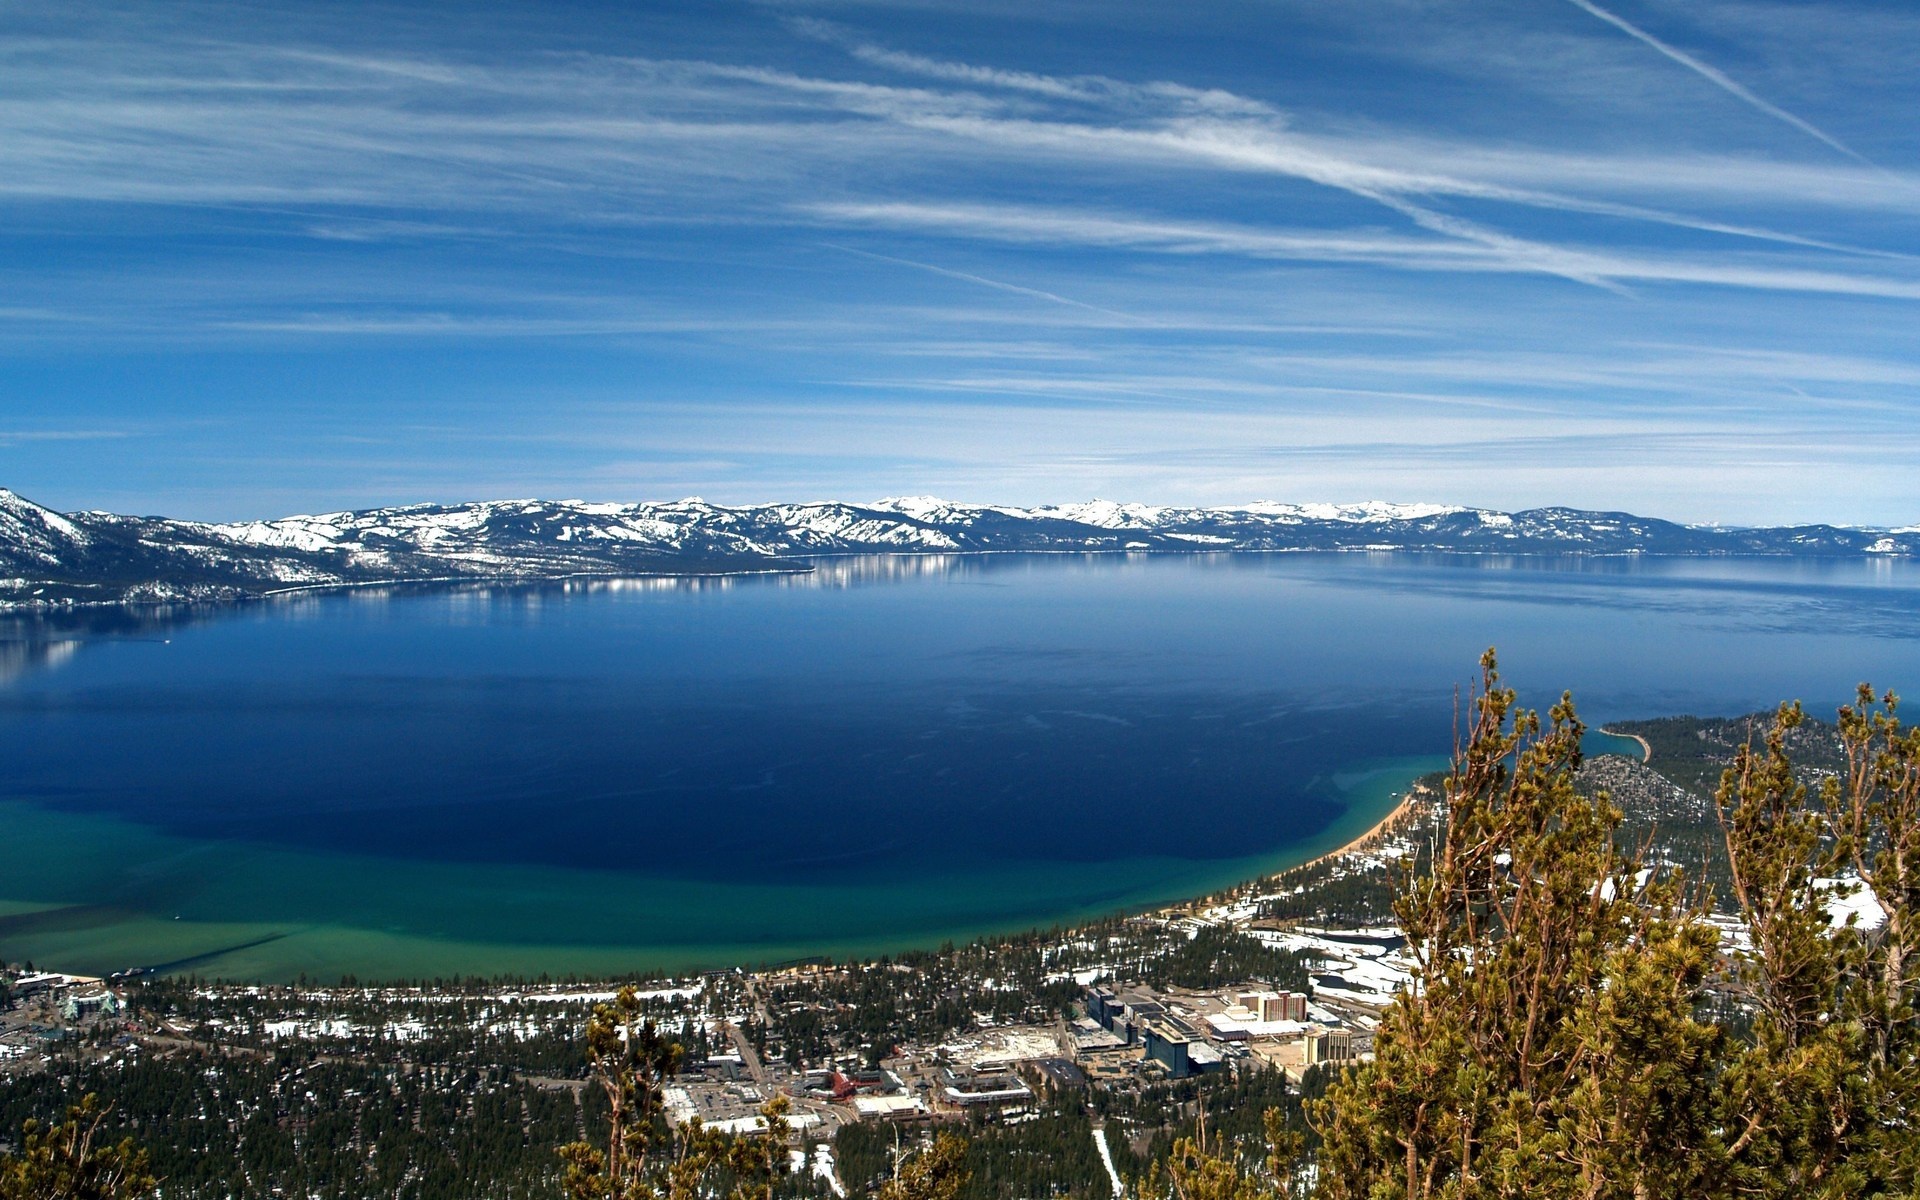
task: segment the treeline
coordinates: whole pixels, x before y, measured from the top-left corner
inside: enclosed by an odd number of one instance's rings
[[[1209,1141],[1244,1172],[1257,1173],[1267,1152],[1265,1113],[1278,1109],[1289,1129],[1307,1130],[1303,1101],[1324,1093],[1326,1078],[1321,1067],[1309,1068],[1299,1087],[1290,1083],[1285,1073],[1274,1069],[1254,1070],[1231,1076],[1214,1076],[1156,1086],[1109,1110],[1109,1143],[1122,1178],[1141,1182],[1172,1159],[1175,1145],[1183,1139],[1197,1139],[1204,1124]],[[1133,1135],[1124,1141],[1114,1133],[1122,1128]]]
[[[1608,731],[1643,738],[1651,751],[1649,766],[1696,796],[1711,797],[1719,785],[1723,772],[1739,748],[1764,739],[1774,723],[1774,713],[1758,713],[1728,718],[1683,715],[1612,723]],[[1844,766],[1844,751],[1838,727],[1832,722],[1810,717],[1786,733],[1783,748],[1803,775],[1814,780],[1834,774]]]
[[[1078,1100],[1044,1107],[1013,1124],[974,1123],[968,1130],[964,1169],[968,1177],[959,1187],[957,1200],[1033,1200],[1042,1196],[1081,1200],[1112,1200],[1111,1185],[1094,1143],[1092,1121]],[[856,1124],[843,1127],[835,1137],[834,1153],[843,1180],[854,1195],[874,1195],[891,1176],[897,1156],[920,1149],[925,1138],[921,1134],[884,1125]]]
[[[511,1199],[555,1196],[560,1165],[554,1148],[580,1135],[585,1118],[572,1093],[534,1087],[505,1072],[375,1065],[317,1058],[309,1051],[288,1048],[265,1056],[189,1052],[156,1054],[128,1051],[104,1059],[79,1049],[63,1052],[51,1070],[11,1080],[0,1092],[0,1128],[17,1132],[30,1118],[47,1122],[90,1093],[108,1098],[112,1107],[103,1131],[110,1137],[131,1136],[146,1149],[167,1200],[225,1200],[236,1197],[304,1196],[317,1200],[358,1200],[377,1195],[403,1200],[466,1200],[481,1195]]]
[[[504,1069],[532,1075],[575,1078],[583,1077],[587,1064],[578,1033],[594,1006],[590,1000],[525,999],[496,987],[489,993],[439,993],[392,988],[226,987],[189,979],[149,979],[122,988],[131,1015],[201,1043],[274,1052],[287,1045],[304,1045],[324,1054],[437,1067]],[[691,1054],[704,1058],[714,1046],[712,1026],[736,982],[723,980],[692,995],[650,996],[642,1002],[650,1016],[675,1034]]]
[[[1135,977],[1155,986],[1200,989],[1217,989],[1245,981],[1255,981],[1275,988],[1303,993],[1308,990],[1311,969],[1317,962],[1298,952],[1275,948],[1231,928],[1209,924],[1190,931],[1176,931],[1177,941],[1164,953],[1139,964]]]

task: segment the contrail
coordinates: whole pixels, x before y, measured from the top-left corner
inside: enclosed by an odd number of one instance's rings
[[[1757,110],[1796,128],[1838,152],[1870,166],[1871,161],[1834,137],[1805,120],[1763,99],[1719,70],[1658,39],[1624,19],[1588,0],[1568,0],[1572,4],[1649,46],[1668,58],[1686,67]]]
[[[1024,295],[1137,323],[1140,319],[1130,314],[1086,303],[1043,290],[1010,283],[914,260],[877,253],[829,242],[821,242],[825,247],[849,254],[930,272],[935,274],[1017,294]]]

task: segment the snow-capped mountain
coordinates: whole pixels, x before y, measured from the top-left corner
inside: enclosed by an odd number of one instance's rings
[[[654,503],[517,500],[395,507],[219,525],[93,512],[60,514],[0,488],[0,605],[238,599],[302,587],[397,581],[806,570],[809,555],[994,551],[1204,551],[1375,550],[1465,553],[1859,556],[1920,554],[1920,528],[1862,530],[1822,525],[1759,530],[1690,526],[1626,514],[1550,508],[1511,513],[1433,504],[1256,504],[1195,509],[1097,501],[1039,508],[961,504],[930,497],[895,497],[861,505],[832,502],[725,507],[696,498]]]

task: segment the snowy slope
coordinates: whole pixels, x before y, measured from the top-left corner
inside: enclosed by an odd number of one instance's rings
[[[9,490],[0,488],[0,564],[10,571],[26,570],[29,564],[54,565],[85,553],[90,540],[85,532],[64,516],[26,500]]]

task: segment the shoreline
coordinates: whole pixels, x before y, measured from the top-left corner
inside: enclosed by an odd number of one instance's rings
[[[1311,858],[1245,882],[1225,891],[1174,902],[1141,915],[1187,914],[1214,904],[1242,889],[1283,879],[1294,872],[1303,871],[1357,854],[1382,841],[1413,815],[1417,807],[1439,793],[1416,781],[1411,782],[1394,807],[1371,826],[1342,844]]]
[[[1299,864],[1278,872],[1269,878],[1277,878],[1292,872],[1315,867],[1365,850],[1386,837],[1411,814],[1418,803],[1424,800],[1431,790],[1417,781],[1410,784],[1396,806],[1372,826],[1342,845]]]
[[[732,567],[717,562],[707,569],[694,564],[685,568],[661,571],[576,571],[559,573],[447,575],[315,582],[256,590],[220,584],[217,593],[150,598],[56,599],[19,600],[0,598],[0,618],[88,613],[114,609],[149,611],[185,608],[212,612],[307,595],[326,595],[378,589],[407,589],[455,591],[465,587],[547,586],[577,582],[618,582],[660,580],[702,580],[765,577],[802,576],[813,573],[812,565],[785,566],[799,559],[767,560],[773,565]]]
[[[1629,739],[1635,742],[1640,746],[1642,753],[1641,766],[1650,764],[1652,757],[1652,749],[1650,743],[1641,735],[1626,733],[1621,733],[1602,727],[1597,731],[1610,736]]]
[[[889,547],[852,548],[772,555],[762,566],[728,566],[719,561],[704,567],[696,563],[653,571],[609,570],[403,577],[386,579],[321,582],[258,589],[239,584],[208,584],[208,594],[155,597],[24,599],[0,596],[0,617],[114,609],[149,609],[183,607],[225,608],[283,596],[381,587],[546,584],[571,580],[688,579],[810,574],[815,561],[862,557],[1083,556],[1253,556],[1385,554],[1538,560],[1585,559],[1740,560],[1790,561],[1806,557],[1789,551],[1651,551],[1636,547],[1611,550],[1558,546],[1519,550],[1465,545],[1446,547],[1381,544],[1310,546],[1163,546],[1041,546],[1021,548],[963,547],[918,550]],[[1856,556],[1840,556],[1841,561],[1915,560],[1920,554],[1860,551]],[[28,580],[43,587],[102,587],[105,583],[68,580]]]

